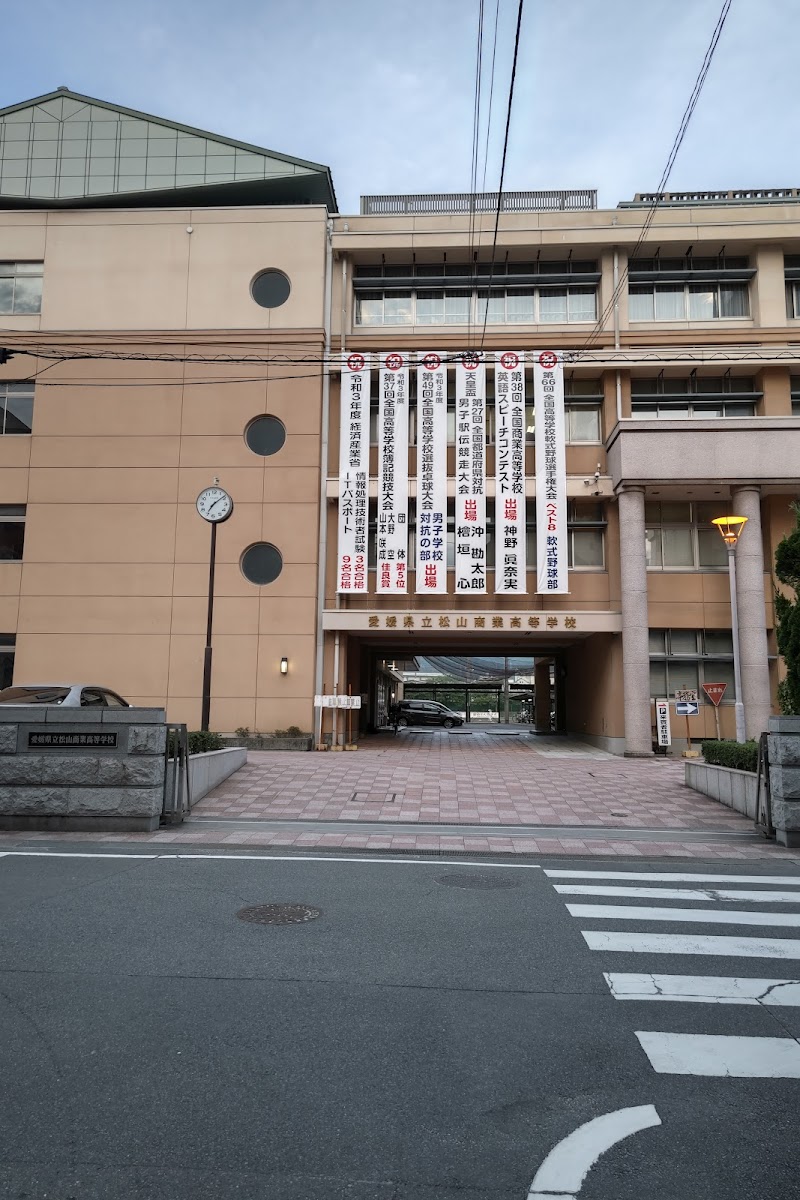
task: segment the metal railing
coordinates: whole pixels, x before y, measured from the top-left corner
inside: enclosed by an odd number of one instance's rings
[[[796,202],[800,199],[800,188],[756,188],[713,191],[696,191],[653,193],[637,193],[632,201],[621,201],[617,207],[623,208],[644,207],[656,204],[667,207],[672,206],[726,204],[771,203]]]
[[[188,755],[188,733],[186,724],[167,723],[166,730],[164,793],[161,817],[161,824],[180,824],[191,810],[191,800]]]
[[[462,193],[371,195],[361,197],[361,215],[495,213],[500,199],[500,211],[510,213],[588,210],[597,209],[597,191],[592,189],[573,189],[541,191],[506,191],[502,193]]]

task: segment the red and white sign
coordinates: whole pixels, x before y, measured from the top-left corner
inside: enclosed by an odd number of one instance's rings
[[[485,460],[486,433],[485,422],[486,367],[476,356],[464,355],[456,370],[456,409],[455,416],[456,468],[455,491],[455,586],[457,594],[481,594],[487,591],[487,554]]]
[[[495,592],[499,594],[526,594],[526,512],[525,489],[525,383],[524,362],[518,354],[507,352],[496,355],[495,370],[495,452],[496,474],[495,527]]]
[[[367,553],[368,517],[370,372],[363,355],[342,356],[341,402],[337,592],[342,593],[366,594],[368,589]]]
[[[568,567],[567,495],[566,479],[563,362],[560,355],[554,352],[541,352],[534,363],[535,448],[537,537],[537,593],[564,594],[569,592]]]
[[[702,686],[703,690],[710,701],[715,707],[719,705],[727,688],[727,683],[704,683]]]
[[[381,594],[407,593],[408,549],[408,440],[409,424],[408,385],[409,371],[400,354],[394,352],[382,356],[379,374],[379,406],[378,439],[379,451],[376,548],[376,591]]]
[[[438,353],[428,353],[417,367],[417,462],[416,593],[421,594],[447,594],[447,369]]]

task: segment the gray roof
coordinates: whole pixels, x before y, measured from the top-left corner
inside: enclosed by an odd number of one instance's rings
[[[0,208],[75,207],[163,207],[300,204],[325,204],[331,212],[337,209],[330,168],[60,88],[55,91],[0,110]]]

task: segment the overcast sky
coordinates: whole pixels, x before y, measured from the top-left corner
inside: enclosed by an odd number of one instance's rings
[[[41,0],[7,7],[3,18],[5,54],[0,84],[0,107],[64,86],[83,93],[331,166],[341,212],[356,212],[361,193],[455,191],[469,189],[478,0],[198,0]],[[505,188],[597,187],[601,207],[657,186],[723,0],[526,0]],[[702,95],[668,185],[674,189],[798,185],[800,0],[734,0]],[[517,0],[500,0],[495,83],[485,190],[497,189]],[[488,100],[495,0],[487,0],[485,112]]]

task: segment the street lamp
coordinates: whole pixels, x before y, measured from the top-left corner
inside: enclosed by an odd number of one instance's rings
[[[711,521],[719,530],[727,549],[729,570],[734,668],[735,710],[736,741],[741,743],[746,741],[744,710],[742,699],[737,599],[736,594],[736,579],[735,552],[737,543],[748,517],[739,516],[722,516]]]

